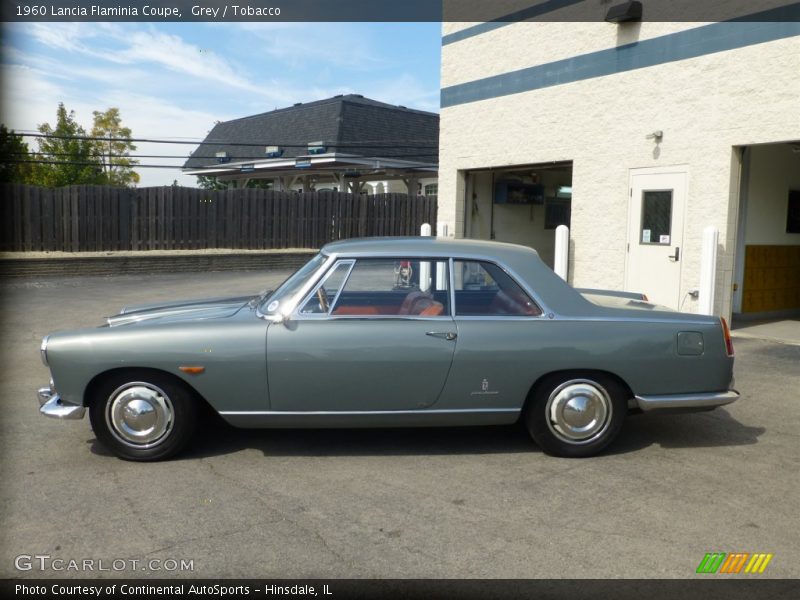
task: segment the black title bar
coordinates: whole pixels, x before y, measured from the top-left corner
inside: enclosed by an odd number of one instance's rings
[[[175,22],[442,22],[594,21],[604,21],[615,6],[625,4],[623,0],[240,0],[50,0],[4,0],[0,5],[0,20],[8,22],[62,22],[73,21],[106,22],[114,21]],[[764,20],[763,14],[772,14],[768,19],[800,21],[800,2],[792,0],[642,0],[642,21],[691,21]],[[776,14],[769,9],[780,9]]]
[[[213,598],[303,598],[321,600],[379,599],[430,600],[473,600],[496,599],[525,600],[596,600],[602,598],[618,600],[673,600],[738,600],[760,598],[775,600],[794,600],[800,596],[800,581],[756,578],[726,578],[705,575],[686,580],[587,580],[577,579],[555,580],[489,580],[485,579],[433,580],[406,579],[398,580],[355,580],[351,579],[277,580],[206,580],[174,579],[170,580],[88,579],[58,580],[36,579],[0,580],[0,596],[4,598],[70,600],[85,598],[144,600],[175,600]]]

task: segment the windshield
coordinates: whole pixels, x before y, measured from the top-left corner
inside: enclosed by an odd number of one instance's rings
[[[307,282],[317,274],[328,257],[322,254],[318,254],[293,274],[278,287],[276,291],[267,297],[260,308],[261,312],[265,315],[274,315],[280,313],[282,309],[291,304],[293,299],[297,293],[304,285]]]

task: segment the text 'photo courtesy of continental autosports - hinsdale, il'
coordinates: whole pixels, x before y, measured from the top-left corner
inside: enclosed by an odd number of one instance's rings
[[[37,391],[43,415],[64,419],[81,419],[87,411],[97,439],[120,458],[144,462],[175,456],[189,444],[203,410],[210,408],[232,425],[245,428],[396,427],[453,426],[509,424],[521,419],[535,442],[549,455],[584,458],[601,452],[617,435],[627,414],[639,411],[705,411],[734,401],[740,396],[733,388],[733,349],[727,325],[723,318],[675,312],[648,302],[642,294],[572,288],[545,265],[533,249],[504,243],[417,237],[345,240],[329,244],[275,290],[250,297],[216,298],[125,307],[97,328],[53,333],[42,339],[41,355],[51,374],[50,385]]]

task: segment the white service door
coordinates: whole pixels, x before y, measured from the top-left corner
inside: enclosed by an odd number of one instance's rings
[[[631,169],[628,247],[625,284],[626,290],[645,293],[650,302],[679,310],[682,255],[683,220],[687,189],[687,171],[679,168],[675,170]]]

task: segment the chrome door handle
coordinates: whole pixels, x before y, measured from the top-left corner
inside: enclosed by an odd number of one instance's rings
[[[430,331],[425,333],[426,335],[443,339],[450,341],[455,340],[458,334],[454,332],[442,332]]]

